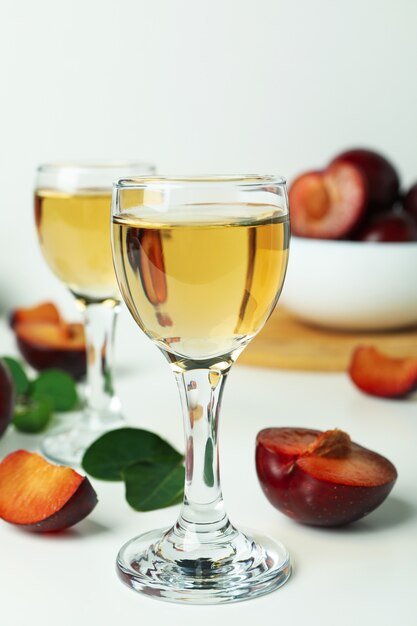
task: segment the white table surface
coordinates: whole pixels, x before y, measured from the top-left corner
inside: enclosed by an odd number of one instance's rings
[[[147,513],[136,513],[125,503],[122,484],[92,481],[100,501],[90,516],[67,533],[43,536],[27,533],[0,521],[0,626],[65,626],[143,624],[158,626],[168,623],[195,626],[231,624],[250,625],[262,621],[276,625],[307,626],[416,626],[417,619],[417,396],[399,401],[380,400],[362,395],[344,374],[319,374],[260,369],[235,365],[226,386],[220,426],[221,468],[224,495],[230,519],[236,524],[255,528],[282,541],[291,552],[294,569],[292,577],[285,586],[271,594],[252,601],[220,606],[186,606],[166,603],[141,596],[123,585],[116,577],[114,564],[118,549],[126,540],[144,531],[174,523],[178,507]],[[399,478],[390,496],[380,508],[364,520],[341,529],[319,529],[300,525],[283,516],[268,503],[257,482],[254,463],[255,437],[260,428],[279,425],[302,426],[323,429],[338,427],[348,431],[354,440],[387,456],[397,466]],[[140,334],[123,310],[117,335],[117,388],[130,424],[155,430],[183,451],[182,425],[176,387],[168,366],[159,351]],[[16,434],[11,427],[0,443],[0,457],[17,448],[36,449],[41,438]],[[4,326],[0,330],[1,352],[6,355],[15,351],[12,335]]]

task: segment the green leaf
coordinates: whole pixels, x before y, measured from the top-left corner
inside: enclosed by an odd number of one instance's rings
[[[123,469],[137,462],[167,462],[175,465],[181,461],[183,457],[172,446],[155,434],[145,430],[133,428],[121,428],[104,434],[91,445],[85,453],[82,462],[83,469],[90,475],[98,479],[114,481],[123,480]]]
[[[26,404],[20,404],[16,405],[12,423],[15,427],[18,430],[25,433],[37,433],[43,431],[48,424],[52,416],[53,410],[53,404],[50,398],[46,396],[42,397],[40,395],[37,399],[32,399]]]
[[[213,443],[211,438],[208,438],[206,444],[205,448],[204,465],[204,481],[207,486],[211,488],[214,484],[213,465],[213,458],[214,452]]]
[[[53,405],[55,411],[68,411],[76,407],[78,401],[78,397],[75,382],[68,374],[60,370],[51,369],[41,373],[31,386],[31,394],[33,398],[42,397],[47,396],[51,398]]]
[[[123,472],[126,488],[126,500],[133,509],[144,512],[167,507],[177,503],[182,499],[184,484],[185,471],[184,466],[180,463],[175,464],[163,462],[157,463],[139,462],[126,468]]]
[[[7,366],[12,377],[15,385],[16,395],[19,396],[26,394],[28,392],[30,384],[29,380],[20,362],[10,357],[4,356],[6,357],[1,357]]]

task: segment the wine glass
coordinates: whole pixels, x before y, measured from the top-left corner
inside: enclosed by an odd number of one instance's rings
[[[122,175],[148,175],[155,171],[152,165],[132,162],[111,162],[81,163],[56,163],[41,165],[37,170],[35,196],[35,219],[40,246],[47,263],[55,274],[71,291],[83,313],[86,334],[87,370],[85,396],[85,406],[78,424],[71,428],[46,437],[41,446],[46,456],[57,462],[70,465],[79,465],[86,448],[102,433],[123,424],[119,400],[114,392],[112,378],[112,354],[115,323],[120,301],[120,296],[113,268],[109,233],[110,227],[112,183]]]
[[[289,235],[288,203],[284,179],[272,176],[169,178],[155,176],[120,180],[114,185],[112,242],[115,267],[121,293],[135,321],[160,349],[167,359],[176,378],[183,407],[186,451],[185,468],[185,496],[179,517],[173,528],[151,531],[133,539],[122,547],[117,560],[118,573],[123,581],[137,591],[167,600],[209,604],[243,600],[264,594],[280,586],[288,579],[291,570],[288,553],[281,544],[252,532],[243,534],[230,523],[223,504],[219,473],[217,428],[223,387],[233,362],[268,319],[279,297],[287,266]]]

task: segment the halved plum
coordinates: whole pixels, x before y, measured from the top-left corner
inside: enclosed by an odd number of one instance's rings
[[[289,189],[289,197],[291,213],[291,222],[292,232],[298,236],[314,238],[339,239],[349,235],[361,220],[364,213],[367,200],[366,185],[360,170],[352,165],[342,163],[332,165],[322,171],[312,171],[301,175],[292,184]]]
[[[18,347],[22,355],[31,366],[38,371],[49,369],[61,369],[76,379],[81,379],[86,374],[86,345],[83,325],[77,323],[73,324],[63,322],[59,324],[38,322],[38,323],[17,323],[14,329]]]
[[[266,496],[273,506],[296,521],[310,525],[325,526],[338,526],[350,523],[367,515],[383,502],[391,490],[397,478],[397,473],[393,464],[386,458],[351,441],[349,435],[337,429],[323,432],[317,430],[302,428],[267,428],[258,433],[256,444],[256,469],[261,486]]]

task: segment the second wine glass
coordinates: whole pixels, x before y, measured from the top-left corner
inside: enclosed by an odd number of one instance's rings
[[[42,446],[43,452],[54,461],[70,465],[79,465],[86,448],[102,433],[123,424],[119,401],[114,392],[112,377],[112,352],[115,323],[120,300],[120,296],[113,268],[110,241],[111,190],[113,181],[123,175],[145,175],[155,173],[152,165],[136,162],[109,162],[81,163],[56,163],[41,165],[37,171],[35,195],[35,219],[40,246],[47,263],[55,274],[71,291],[83,313],[86,336],[87,370],[84,408],[80,420],[74,428],[45,437]]]

